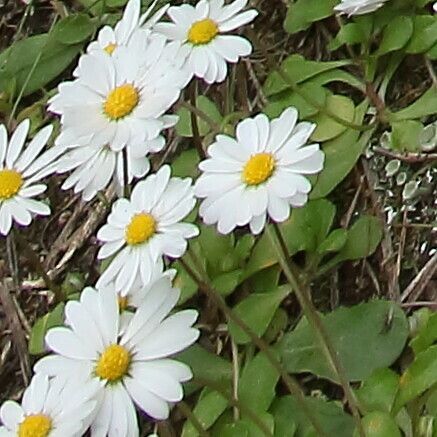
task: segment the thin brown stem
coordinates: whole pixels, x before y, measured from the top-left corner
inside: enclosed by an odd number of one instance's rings
[[[210,284],[199,278],[182,258],[178,260],[191,278],[197,283],[200,290],[212,301],[216,304],[219,309],[223,312],[227,319],[236,324],[240,329],[244,331],[251,340],[266,356],[271,365],[281,377],[289,392],[294,395],[301,406],[304,413],[315,429],[318,435],[327,437],[327,435],[306,403],[305,398],[298,384],[286,371],[274,355],[269,346],[264,340],[256,335],[248,325],[229,308],[223,298]]]
[[[125,198],[129,198],[130,196],[129,176],[128,173],[128,160],[127,149],[125,146],[122,151],[123,167],[123,194]]]
[[[199,156],[201,160],[206,159],[206,154],[203,148],[202,141],[199,131],[197,116],[195,112],[191,111],[190,113],[193,138],[193,141]],[[191,105],[196,109],[197,91],[197,83],[198,82],[194,81],[190,89],[190,95]]]
[[[272,227],[266,227],[267,234],[277,255],[278,261],[288,281],[292,287],[306,317],[313,329],[320,342],[323,351],[330,365],[342,387],[359,432],[361,437],[365,436],[358,407],[358,403],[347,379],[345,371],[333,345],[330,337],[317,311],[312,302],[308,288],[302,285],[298,274],[295,267],[290,261],[290,256],[281,232],[277,224],[273,223]]]

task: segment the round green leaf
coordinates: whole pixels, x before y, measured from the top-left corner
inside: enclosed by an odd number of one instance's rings
[[[392,302],[378,300],[346,308],[339,308],[323,317],[323,322],[345,371],[347,379],[351,381],[364,380],[376,369],[389,366],[398,358],[404,347],[408,336],[408,324],[404,313],[401,308]],[[336,381],[336,377],[330,365],[325,358],[319,342],[312,329],[304,318],[293,331],[285,335],[279,345],[284,366],[291,373],[311,372],[315,375]]]

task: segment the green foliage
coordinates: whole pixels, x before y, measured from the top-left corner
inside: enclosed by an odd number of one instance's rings
[[[411,17],[405,16],[397,16],[388,24],[384,30],[383,37],[378,50],[378,54],[381,55],[403,48],[408,42],[413,34],[413,21]]]
[[[272,410],[275,420],[275,437],[297,437],[316,436],[318,435],[305,414],[302,407],[296,398],[292,396],[285,396],[275,401]],[[353,420],[350,415],[346,414],[340,404],[335,402],[327,402],[320,398],[305,397],[307,407],[315,417],[323,430],[327,436],[345,437],[349,437],[353,434],[354,424]]]
[[[193,410],[194,414],[205,430],[209,429],[226,409],[228,406],[228,401],[218,392],[205,388],[202,391],[198,401]],[[197,437],[199,433],[190,421],[186,421],[182,431],[181,437]]]
[[[330,16],[334,13],[333,9],[335,5],[339,3],[339,0],[298,0],[295,2],[290,3],[284,25],[285,30],[290,33],[295,33],[306,29],[314,22]]]
[[[374,412],[370,413],[363,418],[362,422],[366,437],[401,437],[401,433],[393,418],[387,413],[374,411]],[[354,433],[354,437],[360,436],[356,430]]]
[[[417,354],[417,355],[414,361],[401,376],[399,392],[395,402],[395,410],[397,410],[404,405],[432,387],[437,381],[437,346],[431,346],[426,350]]]
[[[337,122],[330,116],[324,113],[319,113],[312,121],[316,123],[317,126],[311,137],[312,140],[321,142],[336,138],[348,128],[344,125]],[[355,108],[352,100],[347,97],[339,95],[331,95],[327,97],[325,107],[330,113],[334,113],[342,119],[348,122],[353,122],[355,114]]]
[[[268,411],[271,404],[275,397],[276,392],[275,388],[279,378],[278,372],[274,369],[264,353],[259,353],[244,368],[239,381],[238,388],[238,399],[248,408],[257,414]]]
[[[29,349],[29,353],[33,355],[38,355],[42,354],[46,352],[45,341],[45,335],[49,329],[54,327],[63,325],[64,319],[64,311],[65,303],[59,303],[54,309],[43,316],[37,319],[32,328],[30,335],[29,343],[28,347]]]
[[[257,293],[249,295],[234,307],[234,313],[242,319],[252,330],[256,335],[261,336],[265,333],[276,311],[283,299],[287,296],[290,291],[290,286],[284,285],[265,293]],[[250,342],[250,338],[234,323],[230,321],[229,326],[230,332],[235,342],[239,344],[245,344]]]
[[[0,54],[0,92],[8,92],[12,80],[17,94],[23,89],[23,94],[26,95],[33,93],[43,87],[60,74],[72,61],[77,55],[81,49],[81,44],[66,45],[59,42],[52,36],[48,34],[41,34],[21,40],[13,44]]]
[[[214,102],[204,96],[198,96],[196,100],[196,107],[214,122],[220,125],[222,121],[222,115]],[[191,121],[191,113],[189,109],[182,107],[177,112],[180,118],[176,126],[176,132],[183,137],[192,137],[193,135]],[[201,117],[197,116],[199,132],[201,136],[207,135],[211,130],[211,125]]]
[[[358,381],[367,378],[373,371],[390,365],[398,358],[404,347],[408,334],[408,328],[405,314],[396,304],[386,301],[377,300],[361,304],[348,308],[339,308],[323,317],[323,322],[345,370],[346,376],[350,381]],[[336,381],[336,377],[327,361],[323,359],[323,353],[311,327],[303,319],[294,330],[284,336],[279,345],[284,365],[291,373],[310,372],[318,376]]]
[[[369,377],[364,380],[362,386],[355,392],[358,398],[360,403],[366,412],[379,411],[390,413],[399,387],[399,376],[393,371],[387,368],[382,368],[374,371]]]

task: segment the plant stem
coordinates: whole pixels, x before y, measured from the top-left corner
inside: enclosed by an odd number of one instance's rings
[[[199,156],[201,160],[206,159],[206,154],[203,148],[202,141],[199,132],[198,122],[196,113],[193,111],[190,112],[192,131],[193,137],[193,141]],[[197,89],[197,82],[194,80],[190,89],[190,94],[191,106],[196,109]]]
[[[272,352],[268,344],[261,338],[256,335],[248,325],[229,308],[221,295],[207,282],[198,277],[181,257],[179,261],[186,271],[189,276],[197,283],[200,290],[205,293],[208,298],[211,299],[224,314],[226,318],[236,324],[241,329],[242,329],[255,345],[264,353],[272,366],[281,377],[289,392],[294,395],[301,406],[304,413],[315,429],[318,435],[327,437],[317,418],[313,414],[307,404],[304,396],[298,384],[285,370]]]
[[[41,262],[37,253],[33,249],[27,241],[17,232],[15,235],[17,239],[18,243],[22,248],[26,257],[31,263],[36,272],[42,277],[47,287],[52,291],[54,295],[55,303],[57,303],[65,301],[65,296],[63,292],[60,287],[54,284],[46,272]]]
[[[125,146],[122,151],[123,167],[123,195],[125,198],[129,198],[130,196],[129,176],[128,175],[128,162],[127,149]]]
[[[290,262],[290,258],[287,247],[277,224],[273,223],[272,227],[266,226],[267,234],[277,255],[279,263],[288,281],[292,287],[306,317],[313,329],[320,342],[323,351],[329,363],[342,387],[359,432],[361,437],[365,437],[356,398],[348,382],[345,371],[340,361],[327,331],[311,299],[310,294],[308,289],[300,283],[298,274],[295,267]]]
[[[210,434],[205,430],[203,426],[195,415],[190,408],[187,403],[182,400],[177,403],[177,406],[184,415],[192,424],[200,436],[206,437],[210,437]]]

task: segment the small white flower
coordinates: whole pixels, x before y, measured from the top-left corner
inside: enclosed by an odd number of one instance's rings
[[[437,11],[437,3],[436,1],[433,5],[433,9],[436,13]]]
[[[127,325],[122,324],[116,297],[112,289],[103,289],[98,292],[89,287],[83,291],[79,302],[68,301],[65,310],[67,327],[54,328],[48,331],[45,341],[55,354],[44,358],[35,365],[35,372],[64,378],[75,383],[78,390],[84,389],[88,384],[97,382],[100,386],[98,395],[99,407],[91,426],[91,436],[121,436],[138,437],[139,431],[133,403],[153,418],[161,420],[169,416],[169,403],[179,402],[184,397],[181,382],[191,379],[192,374],[188,366],[169,358],[194,343],[199,335],[199,331],[192,327],[198,315],[195,310],[185,310],[168,315],[179,299],[180,290],[164,286],[160,283],[147,296]]]
[[[38,374],[33,377],[29,386],[24,393],[21,405],[13,401],[5,401],[0,410],[0,417],[4,426],[0,427],[0,436],[5,437],[26,437],[30,436],[45,437],[81,437],[88,427],[89,416],[93,413],[96,403],[94,397],[99,387],[98,383],[91,383],[86,386],[80,387],[59,378],[49,380],[46,375]]]
[[[87,146],[91,144],[95,147],[108,145],[113,151],[117,152],[128,146],[132,148],[132,154],[139,157],[145,149],[155,149],[162,130],[178,120],[174,117],[169,118],[164,114],[178,98],[182,88],[186,85],[188,77],[178,69],[169,60],[169,56],[176,48],[166,45],[165,37],[157,34],[146,37],[147,32],[135,32],[128,47],[119,47],[114,55],[110,56],[104,52],[83,55],[76,70],[77,80],[60,84],[59,93],[50,100],[49,110],[61,115],[62,131],[55,143],[62,146]]]
[[[151,277],[148,283],[144,284],[139,273],[132,286],[128,289],[124,288],[118,291],[115,290],[115,282],[105,283],[100,276],[96,284],[97,290],[104,288],[113,288],[116,293],[117,293],[120,311],[124,311],[128,308],[138,308],[143,302],[150,291],[153,290],[157,283],[160,281],[168,287],[171,287],[172,282],[176,274],[176,270],[174,269],[163,271],[163,263],[161,258],[155,265],[152,270]]]
[[[244,120],[236,126],[236,140],[226,135],[218,135],[215,142],[207,149],[210,159],[200,162],[199,167],[203,172],[195,184],[195,195],[205,199],[200,206],[199,213],[207,225],[217,223],[219,232],[226,234],[230,232],[237,226],[243,226],[249,223],[252,233],[257,234],[264,228],[267,213],[275,222],[281,222],[287,219],[290,213],[290,207],[302,207],[307,201],[311,186],[305,175],[319,173],[323,166],[324,154],[316,143],[304,147],[316,126],[308,122],[296,123],[298,116],[296,108],[287,108],[279,118],[270,121],[264,113]]]
[[[128,45],[133,34],[141,29],[153,29],[153,26],[158,22],[168,9],[169,5],[165,6],[159,10],[149,19],[148,18],[157,2],[156,0],[141,17],[140,14],[141,0],[129,0],[126,6],[121,20],[117,23],[114,29],[109,26],[105,26],[100,30],[96,41],[92,42],[87,49],[88,52],[104,51],[111,55],[115,52],[118,47]]]
[[[39,131],[25,148],[25,144],[30,125],[29,120],[25,120],[19,124],[8,142],[7,130],[4,125],[0,125],[0,233],[4,235],[8,234],[14,221],[20,225],[27,226],[31,223],[32,214],[43,215],[50,215],[50,209],[46,204],[32,198],[46,191],[46,185],[37,182],[56,171],[56,167],[53,162],[62,150],[53,148],[40,155],[50,136],[53,128],[49,125]]]
[[[111,263],[102,274],[100,281],[107,284],[115,279],[115,290],[130,289],[139,274],[143,285],[147,284],[151,279],[155,263],[165,255],[173,258],[177,258],[183,255],[187,247],[187,239],[198,235],[198,229],[194,224],[180,222],[192,211],[195,204],[191,179],[170,178],[170,166],[163,166],[157,173],[149,176],[134,187],[130,200],[124,198],[118,200],[114,203],[106,224],[97,232],[97,238],[104,243],[98,254],[98,259],[105,259],[119,251]]]
[[[342,14],[347,14],[348,16],[357,15],[361,15],[369,13],[374,11],[382,7],[387,0],[342,0],[341,3],[335,6],[334,10]]]
[[[61,188],[65,190],[73,188],[75,193],[82,192],[82,197],[85,201],[89,201],[95,196],[98,191],[102,190],[113,180],[119,192],[121,192],[125,182],[124,174],[123,151],[113,151],[109,146],[103,146],[86,145],[82,146],[74,146],[68,149],[60,158],[57,162],[56,171],[59,173],[72,172],[64,182]],[[140,178],[146,175],[150,169],[150,163],[148,158],[148,154],[161,151],[165,145],[165,141],[164,137],[160,135],[156,139],[149,141],[142,147],[127,147],[126,150],[127,161],[128,183],[132,182],[133,178]],[[164,128],[170,127],[175,124],[175,118],[167,115],[164,119]]]
[[[170,7],[167,12],[173,23],[156,23],[154,30],[164,34],[171,40],[180,41],[189,51],[187,63],[192,73],[196,76],[203,79],[208,83],[221,82],[227,77],[227,62],[236,63],[240,57],[249,55],[252,51],[252,45],[248,40],[237,35],[231,35],[225,34],[253,21],[258,13],[253,9],[241,13],[248,0],[236,0],[228,5],[224,6],[224,0],[200,0],[195,7],[188,4]]]

